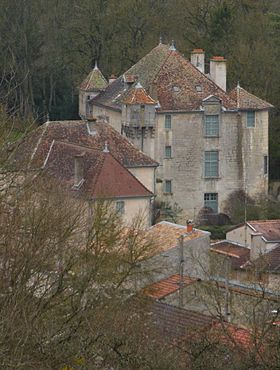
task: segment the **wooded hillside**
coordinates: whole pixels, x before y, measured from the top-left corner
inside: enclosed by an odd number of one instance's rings
[[[272,114],[270,134],[270,170],[271,178],[280,178],[280,70],[279,66],[280,50],[280,0],[89,0],[0,0],[0,98],[2,103],[7,106],[10,112],[18,112],[22,118],[34,117],[40,122],[44,122],[48,114],[52,120],[77,118],[77,87],[97,60],[106,78],[113,74],[119,75],[157,44],[161,34],[165,43],[175,40],[177,49],[188,57],[193,48],[204,48],[208,59],[214,55],[224,55],[228,61],[228,87],[232,88],[239,80],[242,87],[273,104],[276,108]]]

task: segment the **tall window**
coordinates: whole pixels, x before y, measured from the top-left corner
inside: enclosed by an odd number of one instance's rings
[[[219,136],[219,115],[206,115],[204,121],[204,135],[207,137],[215,137]]]
[[[164,191],[166,193],[170,193],[168,194],[172,193],[172,181],[170,180],[165,180],[164,188],[165,186]]]
[[[268,157],[266,154],[264,157],[264,174],[268,174]]]
[[[255,127],[255,111],[248,111],[247,114],[247,127]]]
[[[166,114],[165,117],[165,129],[171,129],[171,116],[170,114]]]
[[[207,177],[218,177],[219,173],[218,159],[218,151],[206,151],[204,154],[204,176]]]
[[[218,211],[218,194],[216,193],[205,193],[204,196],[204,207],[208,207],[212,209],[214,213],[217,213]]]
[[[165,158],[171,158],[172,153],[171,152],[171,146],[165,146]]]
[[[116,209],[117,213],[122,214],[126,213],[125,212],[125,202],[123,201],[116,201]]]

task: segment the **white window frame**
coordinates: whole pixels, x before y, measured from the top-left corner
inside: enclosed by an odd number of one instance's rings
[[[218,114],[216,115],[205,115],[204,118],[204,136],[207,137],[219,137],[219,116]]]
[[[247,128],[253,128],[255,127],[256,117],[255,111],[247,111],[246,116],[246,124]]]
[[[170,159],[172,156],[172,149],[170,145],[166,145],[168,146],[165,146],[165,157],[166,159]]]
[[[208,207],[212,209],[214,214],[218,213],[218,193],[204,193],[204,207]],[[214,204],[214,208],[213,206]]]
[[[219,177],[219,152],[216,150],[212,150],[210,151],[205,151],[204,154],[204,177],[207,178],[215,178]]]
[[[164,185],[164,193],[167,194],[172,194],[172,180],[165,180]]]
[[[117,200],[119,201],[116,201],[116,212],[122,215],[125,213],[125,201],[121,200]]]
[[[166,114],[165,117],[165,129],[171,129],[172,127],[172,118],[171,114]]]

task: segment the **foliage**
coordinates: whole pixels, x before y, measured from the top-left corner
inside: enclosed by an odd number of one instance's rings
[[[226,239],[226,234],[228,230],[228,229],[232,227],[232,225],[226,225],[220,226],[214,225],[212,226],[199,226],[199,229],[207,231],[209,231],[211,234],[210,238],[213,240],[222,240]]]
[[[270,173],[273,178],[279,177],[277,170],[280,143],[278,134],[280,90],[279,86],[280,72],[278,65],[280,54],[279,30],[280,9],[278,0],[265,1],[261,0],[185,0],[145,1],[131,0],[120,1],[84,0],[23,0],[19,2],[15,0],[0,0],[0,44],[1,48],[0,67],[0,102],[6,104],[10,112],[18,111],[22,117],[34,116],[39,122],[44,122],[49,114],[51,120],[78,118],[77,101],[77,88],[97,60],[106,77],[113,73],[120,75],[156,45],[161,34],[165,43],[174,38],[178,49],[187,56],[194,47],[202,47],[207,51],[207,62],[213,54],[222,54],[228,59],[228,82],[229,88],[235,87],[238,80],[244,88],[275,105],[276,109],[271,124],[270,139],[271,149],[270,156],[271,164]]]
[[[153,212],[154,214],[154,219],[153,223],[156,223],[164,220],[165,221],[176,223],[179,221],[182,215],[183,209],[177,204],[179,203],[170,204],[172,203],[168,202],[158,200],[156,201],[155,201],[153,206],[154,208]]]
[[[225,213],[229,216],[233,224],[243,223],[245,220],[245,207],[246,209],[246,220],[272,219],[276,219],[280,218],[280,212],[279,201],[272,199],[261,194],[253,198],[247,195],[245,195],[244,191],[238,190],[240,191],[235,191],[230,194],[225,202],[224,209]]]

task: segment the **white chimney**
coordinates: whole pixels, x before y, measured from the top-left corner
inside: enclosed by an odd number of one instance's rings
[[[113,73],[109,78],[109,84],[110,84],[116,80],[117,78]]]
[[[226,91],[226,60],[224,57],[220,56],[214,56],[210,61],[210,78],[221,88],[225,91]]]
[[[191,53],[191,63],[199,70],[203,73],[205,73],[205,53],[203,49],[194,49]]]

